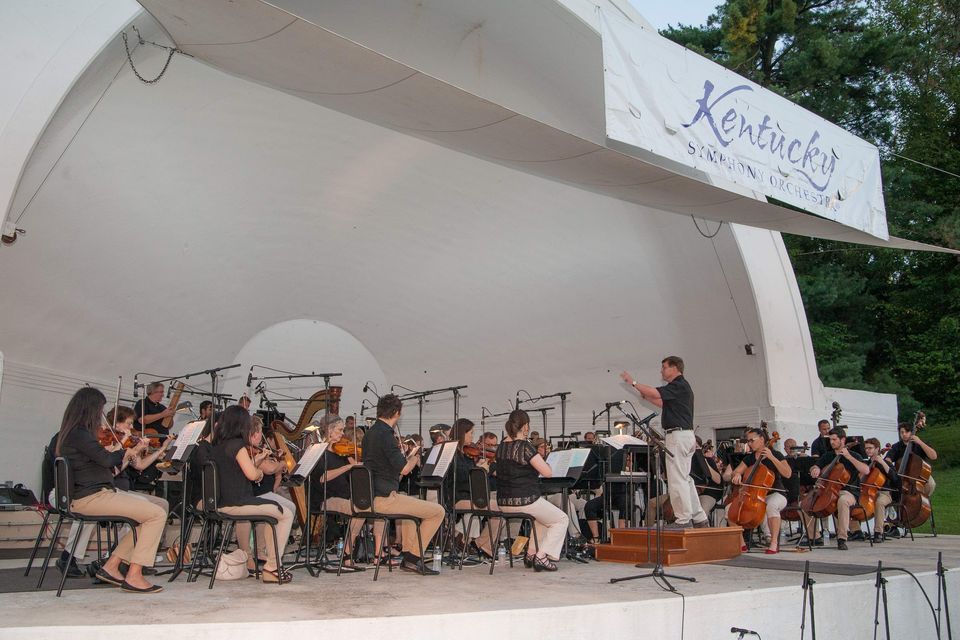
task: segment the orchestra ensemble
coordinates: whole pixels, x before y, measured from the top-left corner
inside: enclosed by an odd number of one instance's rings
[[[694,430],[694,396],[681,359],[671,355],[661,362],[662,386],[648,386],[624,371],[620,377],[661,414],[661,429],[645,435],[655,437],[667,454],[648,454],[645,462],[603,443],[603,432],[587,432],[582,439],[560,441],[562,446],[590,448],[584,478],[565,485],[548,462],[551,444],[531,428],[529,413],[517,408],[508,413],[500,434],[480,429],[466,417],[430,428],[430,441],[398,432],[404,402],[394,393],[378,397],[373,424],[358,425],[352,415],[342,419],[328,390],[323,415],[312,416],[307,440],[328,445],[309,475],[309,496],[288,478],[304,442],[293,442],[283,424],[250,412],[249,397],[219,410],[208,400],[199,406],[203,429],[173,496],[159,488],[178,467],[165,460],[176,441],[171,431],[179,395],[165,407],[163,383],[151,383],[135,407],[110,406],[103,392],[87,386],[74,393],[44,453],[44,493],[53,504],[55,460],[66,461],[71,512],[88,516],[121,516],[137,523],[135,536],[126,526],[103,557],[83,562],[98,523],[74,521],[56,566],[69,577],[88,577],[133,593],[153,594],[163,589],[154,577],[158,552],[186,563],[192,544],[164,539],[168,521],[180,512],[176,499],[202,517],[205,473],[216,474],[216,509],[238,522],[226,547],[242,550],[248,576],[265,583],[288,583],[296,578],[286,557],[299,556],[308,537],[323,558],[333,555],[338,573],[360,572],[377,563],[426,576],[438,574],[438,556],[465,567],[493,563],[506,552],[535,572],[554,572],[567,553],[586,555],[605,538],[607,528],[629,526],[638,513],[646,524],[680,528],[740,526],[744,532],[742,551],[780,554],[786,537],[784,521],[797,528],[797,547],[824,547],[827,531],[835,531],[835,549],[846,550],[853,538],[878,543],[923,524],[931,515],[930,497],[936,486],[929,467],[938,453],[918,436],[926,417],[900,424],[894,444],[849,436],[841,424],[838,404],[831,419],[821,421],[811,446],[768,432],[765,424],[748,427],[734,442],[703,443]],[[435,484],[421,475],[430,447],[456,446],[449,472]],[[663,486],[607,481],[661,463],[666,482]],[[357,479],[369,478],[370,500],[358,506]],[[364,508],[383,518],[367,519]]]

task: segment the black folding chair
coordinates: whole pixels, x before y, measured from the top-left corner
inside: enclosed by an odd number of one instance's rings
[[[469,481],[471,508],[467,509],[459,509],[455,512],[466,517],[465,530],[469,532],[474,518],[500,518],[495,537],[491,526],[487,527],[492,558],[489,574],[493,574],[497,553],[496,546],[499,542],[504,523],[509,527],[511,521],[527,522],[535,545],[539,550],[539,543],[536,532],[534,516],[520,512],[507,512],[491,509],[489,485],[487,473],[482,468],[474,468],[469,471]],[[506,551],[512,568],[513,560],[512,547]],[[461,570],[466,551],[466,546],[461,551],[460,565]]]
[[[232,515],[221,512],[219,506],[219,477],[215,461],[207,461],[204,465],[202,479],[202,510],[203,520],[198,543],[198,548],[192,560],[188,574],[188,582],[194,582],[200,574],[199,568],[195,573],[198,558],[210,556],[215,542],[209,534],[212,523],[220,526],[222,533],[219,547],[214,560],[208,590],[213,588],[220,561],[227,543],[232,537],[236,522],[241,521],[250,521],[254,537],[253,553],[255,562],[259,547],[256,534],[256,525],[261,523],[270,526],[272,530],[277,569],[278,584],[283,584],[282,576],[284,572],[276,530],[277,518],[264,515]],[[257,563],[257,577],[260,573],[259,564]]]
[[[413,522],[416,528],[421,565],[421,572],[424,565],[421,531],[422,519],[416,516],[404,514],[388,514],[375,511],[372,475],[368,468],[362,466],[352,467],[349,473],[349,480],[351,492],[351,503],[352,517],[361,518],[368,522],[383,522],[384,528],[381,543],[375,551],[375,561],[374,582],[377,579],[384,550],[389,549],[389,543],[390,525],[396,522],[405,520]],[[340,564],[342,568],[343,554],[340,554]],[[392,573],[392,567],[388,562],[388,571]]]
[[[41,589],[54,548],[64,522],[69,521],[98,523],[103,522],[111,524],[127,524],[131,529],[135,545],[137,541],[137,528],[140,524],[135,520],[129,517],[114,515],[87,515],[73,511],[71,507],[71,496],[72,482],[70,475],[68,461],[62,457],[57,457],[54,462],[54,487],[55,505],[53,505],[58,517],[36,589]],[[69,550],[68,568],[74,556],[81,536],[77,536]],[[68,571],[63,571],[61,577],[57,592],[57,598],[61,595]],[[36,545],[33,553],[36,553]]]

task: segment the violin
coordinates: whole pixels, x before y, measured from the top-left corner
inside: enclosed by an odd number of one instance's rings
[[[496,457],[496,450],[487,449],[485,446],[480,446],[473,444],[466,444],[462,447],[462,451],[465,456],[477,462],[483,459],[493,462]]]
[[[914,443],[912,439],[907,445],[899,467],[897,471],[901,481],[900,491],[901,499],[900,518],[904,525],[912,529],[921,526],[931,516],[931,506],[928,498],[920,491],[932,475],[932,467],[919,456],[913,453]],[[925,413],[918,411],[915,419],[914,428],[915,434],[922,430],[926,423]]]
[[[343,437],[341,439],[330,446],[330,450],[336,455],[343,457],[353,457],[355,460],[362,456],[362,447],[353,440]]]
[[[747,529],[752,529],[760,526],[766,516],[766,498],[770,490],[776,482],[777,474],[764,465],[759,453],[755,453],[756,460],[743,480],[740,485],[736,486],[728,499],[728,521]],[[775,430],[772,435],[766,442],[766,448],[771,450],[781,437]]]

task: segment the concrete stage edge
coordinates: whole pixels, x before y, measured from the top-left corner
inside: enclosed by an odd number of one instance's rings
[[[754,629],[765,639],[798,638],[803,600],[802,573],[705,565],[674,568],[673,572],[698,578],[695,584],[675,582],[685,597],[663,591],[647,579],[611,585],[608,579],[643,572],[628,565],[596,562],[586,566],[563,561],[558,574],[538,574],[520,567],[497,570],[491,578],[484,567],[444,571],[440,577],[426,578],[398,572],[383,575],[374,584],[370,572],[348,576],[323,575],[315,579],[298,570],[293,584],[282,587],[254,584],[252,580],[219,583],[209,592],[205,583],[187,584],[181,578],[156,596],[106,595],[95,590],[68,591],[58,600],[51,591],[0,595],[4,640],[44,637],[96,638],[133,635],[140,640],[180,637],[236,640],[297,637],[410,638],[424,639],[512,637],[547,638],[685,638],[710,639],[731,638],[730,627]],[[773,562],[805,561],[874,565],[879,558],[887,566],[900,566],[915,573],[935,608],[937,603],[936,554],[943,550],[953,630],[960,624],[960,537],[942,536],[911,541],[889,541],[872,549],[865,543],[853,543],[846,554],[827,547],[809,554],[781,553]],[[868,639],[874,634],[875,573],[851,577],[815,573],[816,630],[819,638]],[[919,588],[909,575],[892,571],[886,573],[891,637],[937,638],[931,612]],[[878,637],[884,637],[882,618]]]

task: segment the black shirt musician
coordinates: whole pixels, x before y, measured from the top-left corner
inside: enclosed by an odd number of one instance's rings
[[[782,454],[770,447],[767,435],[763,429],[754,427],[747,430],[746,439],[750,451],[732,472],[731,481],[735,486],[750,482],[749,471],[758,461],[774,475],[775,480],[765,499],[766,505],[766,516],[771,536],[771,542],[765,554],[776,554],[779,550],[779,538],[781,523],[781,512],[787,505],[786,491],[783,480],[792,476],[792,469]]]
[[[811,469],[811,476],[816,479],[825,473],[827,467],[835,462],[843,466],[849,474],[850,478],[840,491],[837,506],[837,528],[838,550],[847,550],[846,542],[848,535],[850,516],[850,509],[858,502],[860,477],[869,473],[869,467],[865,462],[862,457],[846,448],[846,436],[844,430],[838,426],[829,431],[831,450],[820,457]],[[808,537],[813,537],[814,518],[805,515]]]

